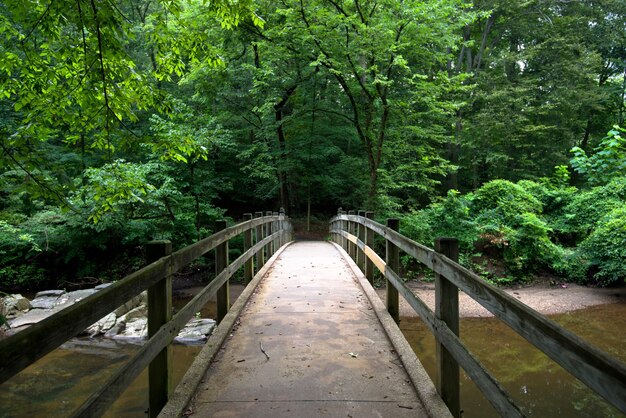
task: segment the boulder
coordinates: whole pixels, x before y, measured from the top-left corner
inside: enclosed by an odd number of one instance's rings
[[[203,343],[212,332],[216,325],[216,321],[212,319],[191,319],[179,333],[175,339],[175,341],[185,344]]]
[[[12,329],[18,328],[37,323],[46,318],[57,312],[59,309],[50,308],[52,309],[32,309],[24,314],[8,321],[9,325]]]
[[[42,291],[38,292],[35,296],[35,299],[39,297],[54,297],[54,296],[58,297],[66,293],[66,291],[64,290],[45,290],[47,291]]]
[[[135,317],[127,321],[122,331],[116,335],[113,336],[114,339],[146,339],[148,335],[147,322],[147,318],[143,317]]]
[[[91,337],[106,333],[108,331],[115,325],[117,320],[117,316],[112,312],[97,322],[93,324],[85,330],[83,334],[87,334]]]
[[[12,311],[19,312],[32,307],[29,311],[16,317],[3,314],[7,318],[10,329],[7,333],[12,334],[40,321],[65,308],[93,294],[110,284],[105,284],[92,289],[79,290],[67,293],[62,290],[55,290],[39,292],[31,302],[19,295],[12,295],[2,299],[2,312],[10,306]],[[123,340],[136,341],[147,339],[147,292],[143,292],[87,328],[82,334],[92,337],[102,335],[106,338]],[[186,344],[203,343],[208,337],[216,325],[215,320],[194,318],[188,322],[175,339],[175,341]]]
[[[85,298],[95,293],[97,291],[94,289],[85,289],[81,290],[74,291],[60,295],[57,300],[55,306],[56,307],[65,308],[63,307],[69,306],[80,301]]]
[[[20,315],[29,310],[31,307],[29,300],[24,297],[20,294],[12,294],[0,299],[0,314],[4,316],[6,319],[10,319]]]
[[[118,317],[123,315],[137,307],[143,304],[147,304],[147,292],[145,291],[139,295],[131,299],[116,309],[114,312]]]
[[[52,309],[56,306],[58,301],[60,297],[66,293],[64,290],[50,290],[48,291],[38,292],[33,300],[30,302],[32,309]]]

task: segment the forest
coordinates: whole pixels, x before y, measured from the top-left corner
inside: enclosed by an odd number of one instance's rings
[[[309,214],[324,223],[340,208],[372,210],[378,220],[398,216],[403,234],[429,246],[437,236],[455,236],[461,241],[461,262],[497,285],[528,281],[537,273],[591,285],[623,285],[626,277],[626,17],[624,0],[478,0],[474,3],[458,0],[405,1],[381,0],[3,0],[0,9],[0,291],[51,288],[82,282],[115,280],[143,265],[144,244],[153,239],[170,239],[176,250],[210,234],[217,219],[240,219],[242,213],[283,208],[292,219]]]

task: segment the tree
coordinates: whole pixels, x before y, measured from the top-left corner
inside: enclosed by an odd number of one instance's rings
[[[468,22],[474,17],[463,9],[461,2],[451,1],[398,3],[394,2],[313,2],[291,1],[276,10],[284,19],[283,23],[300,42],[299,51],[308,51],[312,66],[322,68],[333,78],[342,97],[336,108],[352,124],[361,143],[369,167],[369,186],[367,207],[373,208],[377,203],[379,188],[379,171],[381,167],[384,147],[388,138],[390,121],[400,109],[398,105],[402,98],[411,97],[411,91],[418,91],[434,101],[436,97],[427,86],[441,83],[448,77],[444,71],[448,50],[456,45],[459,39],[454,30]]]

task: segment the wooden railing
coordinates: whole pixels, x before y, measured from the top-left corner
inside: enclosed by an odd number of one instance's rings
[[[374,264],[387,280],[387,305],[389,313],[398,322],[398,292],[402,295],[436,337],[438,377],[436,384],[438,391],[455,417],[460,417],[459,365],[463,368],[500,415],[508,417],[522,417],[522,412],[499,383],[472,354],[459,338],[458,290],[462,290],[570,373],[621,411],[626,413],[626,365],[591,345],[501,290],[487,283],[477,275],[458,264],[458,242],[452,238],[442,238],[435,241],[435,251],[397,233],[399,224],[398,219],[389,219],[386,226],[371,220],[371,213],[347,214],[340,210],[338,215],[330,221],[331,238],[346,250],[372,282]],[[399,249],[431,269],[435,274],[435,313],[408,288],[399,275]],[[373,249],[374,233],[386,239],[386,260],[382,259]]]
[[[291,224],[281,209],[280,213],[267,212],[265,217],[262,212],[257,212],[254,220],[251,214],[244,215],[244,222],[228,227],[225,221],[218,222],[219,231],[207,238],[173,253],[169,241],[160,241],[149,243],[147,253],[150,264],[107,287],[18,333],[0,341],[0,383],[2,383],[145,290],[148,290],[148,333],[149,339],[127,364],[93,393],[73,415],[78,416],[100,416],[136,377],[149,365],[149,417],[157,416],[172,391],[171,382],[171,343],[185,325],[208,301],[213,294],[217,294],[217,323],[227,314],[229,306],[228,280],[239,268],[244,267],[244,279],[247,283],[252,277],[280,246],[291,240]],[[216,277],[172,318],[171,285],[172,275],[191,262],[206,254],[215,249]],[[228,263],[228,240],[244,233],[244,253],[232,263]],[[256,264],[252,260],[256,254]]]

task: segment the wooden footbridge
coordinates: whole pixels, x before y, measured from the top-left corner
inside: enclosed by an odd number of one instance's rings
[[[371,220],[371,213],[340,213],[330,221],[331,242],[291,242],[291,225],[284,213],[246,214],[243,222],[229,227],[220,222],[217,234],[173,253],[168,242],[152,242],[148,246],[149,265],[97,293],[0,342],[0,383],[5,381],[147,288],[148,292],[149,340],[125,367],[108,380],[73,415],[78,416],[100,416],[145,367],[149,368],[149,416],[330,416],[426,416],[439,417],[460,416],[459,367],[463,368],[499,413],[507,417],[524,416],[509,396],[458,338],[458,293],[461,289],[621,411],[626,413],[626,366],[588,344],[457,264],[458,248],[455,239],[438,239],[433,250],[418,244],[398,233],[398,220],[388,220],[386,226]],[[176,389],[171,384],[172,341],[187,321],[213,296],[217,295],[217,327]],[[399,294],[419,314],[436,338],[439,379],[433,384],[397,327]],[[215,253],[216,277],[174,317],[171,308],[171,276],[195,259]],[[399,252],[408,254],[435,271],[436,305],[434,313],[406,287],[399,275]],[[247,287],[234,304],[230,306],[229,279],[242,268]],[[244,251],[235,261],[229,262],[228,242],[243,234]],[[387,292],[384,304],[370,286],[376,273],[386,280]]]

